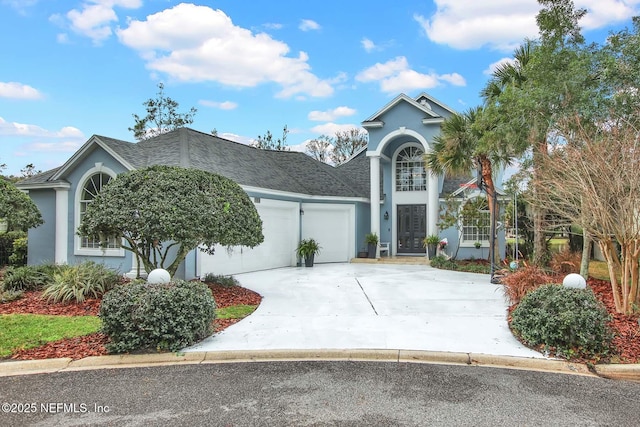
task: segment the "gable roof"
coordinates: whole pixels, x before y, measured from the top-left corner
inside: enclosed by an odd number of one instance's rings
[[[447,110],[453,112],[450,108],[426,94],[426,93],[421,94],[418,98],[414,99],[403,93],[401,93],[391,101],[371,116],[361,123],[363,127],[379,127],[382,123],[381,116],[392,109],[400,103],[404,102],[423,112],[426,116],[423,120],[439,120],[444,119],[438,114],[432,110],[430,104],[427,100],[438,105]]]
[[[98,135],[93,136],[61,167],[20,182],[21,187],[42,187],[53,186],[54,182],[60,182],[81,160],[99,146],[123,165],[124,169],[133,170],[155,165],[190,167],[216,173],[231,179],[239,185],[314,196],[326,196],[356,198],[368,198],[368,191],[362,192],[359,185],[351,180],[349,176],[338,173],[334,167],[315,160],[303,153],[299,152],[264,150],[231,141],[187,128],[180,128],[161,135],[135,143],[120,140]]]

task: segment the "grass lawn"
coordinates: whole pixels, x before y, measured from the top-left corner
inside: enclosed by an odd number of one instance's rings
[[[227,307],[224,308],[216,309],[216,319],[241,319],[249,315],[257,309],[257,305],[236,305]]]
[[[17,350],[37,347],[48,342],[85,335],[99,331],[101,325],[100,318],[93,316],[65,316],[22,314],[0,315],[0,357],[7,357]]]

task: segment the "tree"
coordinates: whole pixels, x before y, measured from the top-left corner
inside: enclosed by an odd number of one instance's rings
[[[169,97],[164,95],[164,84],[159,82],[158,86],[159,90],[155,99],[150,98],[142,104],[146,107],[147,115],[141,119],[137,114],[133,114],[135,122],[134,127],[127,129],[134,132],[134,136],[138,141],[148,139],[170,131],[187,125],[193,123],[193,118],[198,109],[193,107],[186,113],[177,113],[179,103]]]
[[[42,171],[36,169],[33,163],[29,163],[22,169],[21,170],[22,178],[27,178],[42,173]]]
[[[108,183],[89,205],[79,228],[79,234],[104,240],[108,235],[124,239],[123,248],[133,253],[148,272],[158,267],[165,268],[172,276],[190,251],[197,248],[212,255],[215,245],[256,247],[263,241],[262,222],[252,202],[239,185],[222,176],[199,170],[165,166],[154,166],[149,168],[125,173]]]
[[[465,224],[472,224],[478,227],[482,226],[482,222],[483,218],[480,211],[486,209],[486,199],[479,198],[469,199],[459,199],[450,195],[445,198],[445,203],[440,212],[438,226],[439,230],[445,230],[453,227],[457,230],[458,242],[455,252],[450,258],[456,259],[460,248],[460,244]]]
[[[511,146],[510,150],[518,155],[527,156],[532,175],[538,174],[539,164],[547,154],[549,140],[557,136],[557,122],[578,112],[585,117],[591,117],[598,112],[596,106],[598,102],[598,76],[594,71],[593,46],[586,46],[580,31],[579,21],[587,12],[583,9],[576,9],[572,1],[562,0],[538,0],[542,7],[536,18],[540,36],[536,41],[526,41],[521,52],[526,54],[526,61],[516,61],[517,73],[497,71],[483,94],[488,96],[492,114],[500,118],[501,124],[495,128],[495,140]],[[545,232],[545,213],[539,205],[533,211],[534,227],[534,263],[544,264],[548,258]]]
[[[333,142],[331,138],[325,135],[318,136],[319,137],[308,142],[306,148],[306,154],[319,161],[325,163],[329,163],[330,159],[333,148]]]
[[[258,139],[251,145],[259,149],[272,150],[285,151],[289,151],[290,149],[286,144],[287,136],[289,132],[286,124],[283,128],[283,133],[281,138],[275,139],[271,132],[269,130],[262,136],[258,136]]]
[[[353,128],[347,131],[337,132],[334,139],[333,144],[334,146],[330,156],[332,161],[336,166],[342,164],[357,152],[361,148],[367,145],[368,141],[368,134],[360,129],[357,128]]]
[[[575,116],[559,126],[568,139],[553,150],[540,162],[540,172],[533,181],[536,191],[532,201],[550,211],[569,218],[581,227],[599,246],[607,262],[616,310],[620,313],[632,314],[633,306],[640,304],[639,280],[640,274],[640,182],[637,178],[637,168],[640,163],[640,142],[637,137],[640,128],[622,118],[618,117],[598,127],[581,117]],[[640,108],[636,107],[636,114],[640,114]]]
[[[23,192],[16,188],[14,184],[0,177],[0,219],[6,222],[8,231],[26,231],[31,228],[39,226],[44,222],[40,213],[34,202]]]
[[[469,175],[472,171],[478,171],[487,196],[487,201],[492,223],[496,217],[497,190],[493,178],[493,164],[508,163],[508,157],[488,146],[483,139],[486,132],[487,121],[481,119],[484,112],[483,106],[467,110],[464,114],[456,114],[446,119],[441,126],[441,133],[435,137],[431,152],[425,154],[425,160],[430,169],[435,173],[457,176]],[[494,263],[500,256],[496,250],[496,238],[490,238],[493,245]]]

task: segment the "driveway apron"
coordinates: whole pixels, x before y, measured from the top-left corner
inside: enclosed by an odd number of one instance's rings
[[[254,313],[240,322],[185,350],[193,351],[304,349],[396,349],[459,352],[542,358],[541,354],[525,347],[512,336],[507,323],[507,306],[501,285],[491,284],[488,275],[448,271],[417,265],[334,264],[317,264],[311,268],[286,268],[235,275],[243,286],[260,293],[263,297],[262,303]]]

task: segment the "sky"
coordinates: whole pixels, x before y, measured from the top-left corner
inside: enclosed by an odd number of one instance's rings
[[[17,175],[29,163],[44,171],[61,165],[94,134],[132,141],[133,114],[146,115],[143,102],[156,97],[159,82],[164,84],[164,94],[180,104],[180,112],[197,109],[191,128],[208,133],[215,129],[221,137],[248,144],[268,131],[280,138],[284,125],[288,127],[287,145],[302,152],[308,140],[357,127],[402,92],[413,97],[425,92],[455,110],[462,111],[482,103],[479,94],[497,63],[511,59],[513,50],[527,37],[537,37],[535,17],[540,7],[536,0],[449,0],[417,1],[342,0],[206,1],[191,3],[163,0],[0,0],[0,39],[3,43],[0,58],[0,164],[6,163],[5,175]],[[603,43],[610,32],[631,26],[631,17],[640,14],[640,0],[575,0],[575,5],[589,10],[582,22],[583,33],[589,41]]]

